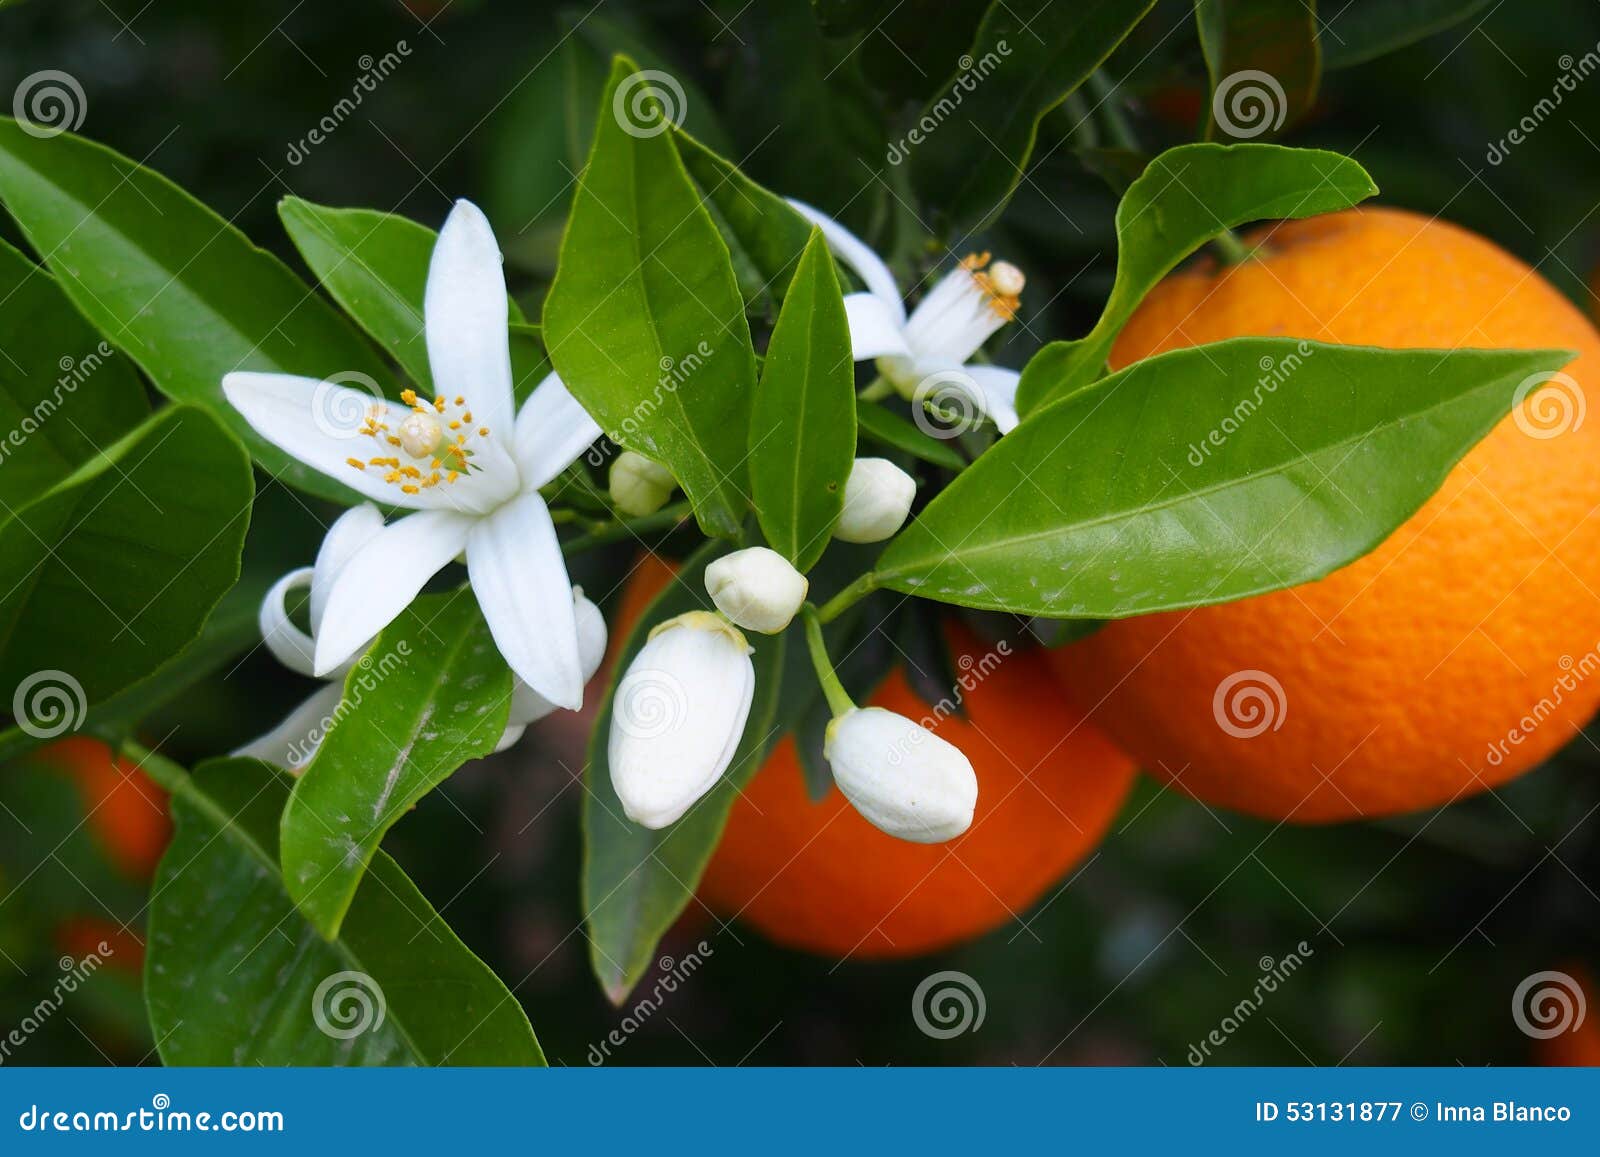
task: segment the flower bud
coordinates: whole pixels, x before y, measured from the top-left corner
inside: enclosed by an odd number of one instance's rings
[[[608,759],[612,783],[627,816],[648,829],[661,829],[677,820],[716,783],[731,762],[744,731],[753,698],[755,674],[747,639],[721,615],[694,610],[662,623],[652,631],[615,690],[608,741]]]
[[[607,643],[607,628],[602,614],[597,606],[583,595],[582,587],[573,586],[574,609],[578,630],[579,654],[584,682],[592,678],[604,657]],[[496,750],[503,750],[520,738],[523,728],[554,711],[556,706],[514,675],[512,697],[507,729]]]
[[[888,538],[897,532],[907,518],[916,488],[915,479],[891,462],[882,458],[856,458],[845,486],[843,508],[833,531],[834,538],[853,543],[870,543]]]
[[[676,486],[676,480],[664,466],[634,451],[622,450],[612,464],[609,473],[609,491],[613,505],[626,516],[640,517],[653,513],[665,505]]]
[[[935,843],[951,840],[971,825],[978,792],[976,775],[970,761],[958,748],[906,717],[879,707],[854,709],[835,718],[826,729],[824,754],[845,797],[864,818],[886,833],[912,843]]]
[[[774,635],[784,630],[798,611],[808,592],[808,580],[782,556],[766,547],[752,547],[731,553],[710,563],[705,570],[705,588],[720,612],[740,628]]]

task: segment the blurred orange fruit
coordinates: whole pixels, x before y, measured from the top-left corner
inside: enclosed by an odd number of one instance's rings
[[[1459,463],[1438,493],[1374,552],[1319,581],[1226,605],[1121,620],[1055,655],[1055,665],[1102,726],[1152,772],[1202,800],[1273,819],[1332,821],[1433,807],[1504,783],[1569,741],[1600,700],[1600,415],[1584,420],[1587,392],[1600,384],[1600,337],[1583,314],[1524,263],[1463,228],[1393,209],[1363,209],[1286,223],[1255,238],[1269,247],[1253,259],[1224,270],[1206,262],[1169,277],[1149,295],[1118,340],[1110,361],[1118,367],[1169,349],[1245,335],[1273,335],[1392,347],[1550,347],[1577,350],[1580,356],[1524,402]],[[1248,420],[1271,421],[1271,395]]]
[[[85,737],[72,737],[54,743],[34,754],[33,759],[63,769],[76,784],[85,807],[87,828],[119,869],[131,877],[142,880],[150,878],[171,837],[171,823],[167,813],[167,794],[131,762],[115,756],[107,744]]]

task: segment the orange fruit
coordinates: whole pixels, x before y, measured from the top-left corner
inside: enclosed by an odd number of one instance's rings
[[[1562,968],[1576,983],[1581,1006],[1573,1006],[1570,1015],[1561,1006],[1554,1009],[1564,1030],[1551,1037],[1535,1038],[1533,1044],[1534,1062],[1541,1066],[1564,1067],[1600,1067],[1600,1012],[1595,1003],[1596,988],[1588,971],[1580,965],[1566,963]],[[1542,1026],[1553,1032],[1557,1025]]]
[[[135,879],[150,879],[171,837],[171,823],[166,810],[166,793],[133,764],[116,756],[106,744],[84,737],[63,739],[37,752],[33,759],[65,770],[77,786],[84,805],[88,829],[119,869]]]
[[[125,929],[112,920],[93,916],[79,916],[66,919],[55,930],[54,938],[57,950],[81,963],[95,957],[104,965],[119,969],[131,975],[138,976],[143,968],[145,946],[136,929]]]
[[[1484,239],[1450,224],[1391,209],[1365,209],[1287,223],[1265,233],[1266,253],[1225,270],[1206,262],[1167,278],[1146,299],[1118,340],[1110,361],[1118,367],[1163,351],[1243,335],[1276,335],[1392,347],[1554,347],[1581,355],[1469,452],[1434,496],[1375,551],[1319,581],[1230,604],[1121,620],[1056,655],[1055,665],[1097,721],[1150,771],[1202,800],[1274,819],[1332,821],[1433,807],[1500,784],[1533,766],[1572,737],[1600,703],[1600,420],[1581,421],[1587,385],[1600,386],[1600,337],[1581,312],[1526,265]],[[1248,421],[1270,420],[1271,395]]]
[[[927,953],[977,936],[1018,917],[1099,842],[1134,781],[1133,764],[1068,704],[1039,651],[1013,651],[1004,657],[963,628],[952,626],[948,634],[959,667],[973,684],[963,695],[968,718],[936,712],[916,694],[897,669],[870,699],[870,703],[917,719],[966,753],[978,774],[979,794],[973,826],[962,836],[942,846],[908,843],[883,834],[854,811],[836,788],[820,804],[809,800],[792,739],[785,739],[734,804],[725,833],[701,883],[700,896],[714,911],[746,920],[778,943],[830,956],[889,957]]]

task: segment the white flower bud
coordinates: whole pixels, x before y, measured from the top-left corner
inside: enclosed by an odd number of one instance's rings
[[[804,601],[808,590],[808,580],[782,556],[766,547],[752,547],[731,553],[710,563],[705,570],[705,588],[718,609],[738,627],[766,634],[777,634],[786,628]]]
[[[845,797],[864,818],[886,833],[912,843],[937,843],[956,838],[971,825],[977,797],[977,779],[970,761],[959,749],[906,717],[879,707],[854,709],[835,718],[827,727],[823,752]]]
[[[833,532],[834,537],[850,543],[872,543],[888,538],[898,531],[907,518],[916,489],[915,479],[891,462],[882,458],[857,458],[845,486],[843,508]]]
[[[657,625],[623,677],[614,695],[608,745],[611,781],[628,817],[645,827],[658,830],[674,822],[715,785],[729,765],[743,734],[754,692],[755,672],[746,638],[721,615],[694,610]]]
[[[581,587],[573,586],[574,609],[577,621],[579,653],[583,676],[586,683],[598,669],[604,657],[607,643],[607,629],[603,615],[597,606],[584,595]],[[526,726],[554,711],[556,706],[514,675],[512,698],[507,730],[496,750],[502,750],[514,743]]]
[[[611,500],[617,509],[627,516],[641,517],[655,512],[665,505],[676,486],[676,480],[664,466],[634,451],[622,450],[612,464],[609,471],[609,489]]]

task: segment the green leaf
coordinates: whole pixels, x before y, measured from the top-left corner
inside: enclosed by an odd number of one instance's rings
[[[1253,138],[1296,123],[1314,104],[1322,74],[1315,0],[1196,0],[1195,10],[1200,40],[1210,78],[1211,96],[1207,138]]]
[[[758,520],[769,545],[805,573],[822,555],[843,505],[844,487],[854,461],[856,438],[854,371],[848,322],[833,262],[820,230],[816,230],[798,265],[766,353],[762,373],[753,401],[750,436],[751,484]]]
[[[1368,175],[1355,161],[1336,153],[1263,144],[1191,144],[1171,149],[1156,157],[1123,196],[1116,213],[1118,250],[1116,280],[1101,317],[1089,334],[1079,340],[1051,342],[1025,365],[1018,390],[1018,409],[1025,414],[1041,405],[1067,396],[1098,378],[1115,339],[1146,293],[1184,258],[1221,232],[1254,220],[1306,217],[1351,206],[1378,191]]]
[[[0,512],[7,511],[35,498],[141,422],[149,411],[143,388],[131,367],[83,320],[49,274],[12,247],[0,241]]]
[[[552,361],[570,390],[616,442],[666,465],[683,487],[707,535],[737,535],[747,506],[745,456],[755,361],[743,305],[727,249],[675,151],[670,133],[648,131],[660,121],[631,119],[625,112],[638,100],[650,107],[649,85],[626,59],[618,58],[602,102],[593,147],[574,203],[557,274],[545,306],[544,331]]]
[[[166,179],[107,148],[69,133],[39,140],[8,118],[0,118],[0,197],[80,312],[113,344],[124,350],[168,397],[204,407],[245,442],[258,463],[285,482],[335,501],[353,503],[358,496],[261,439],[221,396],[221,377],[232,370],[276,371],[322,378],[344,375],[382,389],[390,374],[368,344],[333,310],[273,256],[257,248],[227,222]]]
[[[878,563],[881,586],[971,607],[1056,617],[1112,618],[1230,601],[1316,579],[1372,550],[1436,490],[1452,466],[1504,416],[1519,385],[1559,368],[1571,355],[1553,351],[1399,350],[1327,345],[1284,338],[1244,338],[1176,351],[1136,363],[1087,391],[1037,412],[970,466],[892,542]]]
[[[167,1065],[543,1065],[543,1053],[516,998],[457,937],[394,861],[379,851],[371,864],[372,883],[355,899],[338,939],[327,943],[295,909],[278,874],[278,818],[289,795],[289,780],[264,764],[245,759],[216,761],[186,775],[154,755],[141,762],[171,792],[175,835],[157,873],[150,908],[144,992],[161,1057]]]
[[[974,233],[998,216],[1013,193],[1032,154],[1040,120],[1083,83],[1149,11],[1155,0],[1083,0],[1065,5],[1054,0],[997,0],[985,15],[969,51],[971,65],[954,73],[931,97],[916,126],[923,139],[910,137],[891,147],[909,153],[914,184],[947,232]]]
[[[890,447],[899,449],[933,465],[959,471],[967,465],[966,461],[948,442],[935,438],[898,414],[876,403],[864,402],[857,405],[857,416],[860,433]]]
[[[780,197],[748,178],[740,169],[680,129],[673,134],[682,162],[714,212],[714,218],[736,261],[753,271],[755,283],[744,295],[752,304],[767,296],[782,300],[795,267],[809,240],[812,226]]]
[[[651,604],[621,648],[591,740],[585,776],[584,824],[585,846],[583,890],[593,971],[612,1000],[620,1003],[650,965],[656,943],[688,904],[721,834],[737,792],[757,770],[778,737],[772,724],[781,689],[786,637],[751,635],[756,673],[755,696],[744,734],[724,778],[681,819],[664,830],[652,831],[627,820],[612,785],[606,754],[616,685],[654,626],[685,611],[713,609],[704,592],[704,568],[727,548],[712,541],[686,561],[675,582]]]
[[[36,694],[53,685],[79,685],[83,701],[95,705],[155,670],[195,638],[212,607],[236,580],[254,490],[246,455],[212,417],[193,407],[167,408],[0,525],[0,703],[12,706],[23,682],[37,675]]]
[[[405,217],[366,209],[341,209],[318,205],[288,196],[279,202],[279,216],[304,260],[338,304],[397,361],[418,388],[432,394],[434,387],[427,351],[423,311],[427,275],[437,232]],[[548,372],[536,327],[528,326],[515,299],[509,299],[512,363],[515,394],[520,402]]]
[[[369,863],[387,831],[419,800],[468,760],[492,753],[505,728],[510,704],[512,680],[472,596],[460,591],[419,598],[383,632],[346,679],[344,697],[324,740],[296,785],[281,819],[282,878],[303,915],[326,937],[336,936]]]
[[[1346,68],[1380,57],[1452,26],[1478,13],[1488,4],[1488,0],[1353,0],[1336,6],[1324,19],[1321,38],[1324,67],[1329,70]]]

